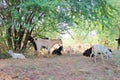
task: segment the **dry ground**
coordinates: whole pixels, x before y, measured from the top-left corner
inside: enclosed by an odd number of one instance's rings
[[[114,63],[114,61],[110,59],[108,60],[110,61],[105,60],[105,64],[104,66],[100,58],[98,57],[96,65],[93,60],[89,59],[89,57],[85,57],[81,55],[83,54],[75,54],[71,55],[67,54],[68,55],[56,56],[47,58],[43,57],[37,58],[31,58],[22,60],[20,59],[0,59],[0,80],[120,80],[120,71]]]

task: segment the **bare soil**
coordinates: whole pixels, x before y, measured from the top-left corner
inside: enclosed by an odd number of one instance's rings
[[[103,63],[99,57],[97,59],[97,63],[94,62],[94,60],[89,58],[90,57],[85,57],[81,54],[71,54],[73,55],[68,54],[66,55],[50,57],[31,58],[20,60],[22,59],[0,59],[0,80],[120,80],[120,69],[115,65],[113,59],[105,60],[105,64],[103,64]]]

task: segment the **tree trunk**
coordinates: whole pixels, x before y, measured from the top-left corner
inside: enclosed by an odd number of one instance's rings
[[[20,24],[20,30],[19,28],[18,35],[17,34],[18,38],[16,45],[18,46],[16,46],[16,50],[20,50],[21,48],[22,41],[24,37],[25,32],[25,28],[24,30]]]
[[[17,31],[18,30],[14,29],[14,34],[13,38],[14,46],[14,50],[16,50],[17,42],[17,37],[18,39],[17,35]]]
[[[12,38],[11,39],[12,35],[12,31],[11,27],[7,30],[6,31],[7,39],[9,48],[12,49],[13,49]]]
[[[27,43],[28,43],[28,39],[31,34],[30,34],[28,29],[24,40],[24,41],[23,45],[22,50],[26,49]]]

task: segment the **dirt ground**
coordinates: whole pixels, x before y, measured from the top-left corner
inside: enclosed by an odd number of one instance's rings
[[[68,54],[66,55],[50,57],[31,58],[27,59],[22,59],[24,60],[18,59],[0,59],[0,80],[120,80],[120,69],[118,69],[116,65],[115,65],[113,60],[109,59],[110,60],[105,60],[105,64],[104,65],[99,57],[97,59],[97,63],[94,63],[93,59],[88,58],[90,57],[85,57],[81,54],[71,54],[73,55]]]

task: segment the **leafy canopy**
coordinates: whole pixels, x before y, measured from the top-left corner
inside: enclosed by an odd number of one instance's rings
[[[28,40],[28,36],[32,35],[32,33],[35,33],[37,34],[35,36],[40,34],[40,36],[42,36],[46,35],[46,32],[51,32],[55,31],[56,32],[60,32],[60,33],[65,30],[66,30],[70,29],[65,27],[69,26],[70,27],[77,26],[77,28],[88,31],[93,29],[96,28],[100,29],[99,28],[97,25],[100,25],[100,28],[102,27],[103,29],[104,27],[111,28],[112,26],[112,19],[114,19],[117,14],[117,9],[113,8],[110,4],[108,4],[106,0],[3,0],[3,2],[5,1],[7,5],[6,7],[1,7],[0,14],[1,19],[2,17],[2,22],[3,24],[6,28],[6,33],[9,46],[10,45],[14,46],[14,48],[16,48],[18,44],[20,49],[22,44],[23,44],[22,50],[27,44]],[[56,26],[60,23],[65,23],[69,25],[62,27],[60,27]],[[39,33],[36,33],[38,31]]]

